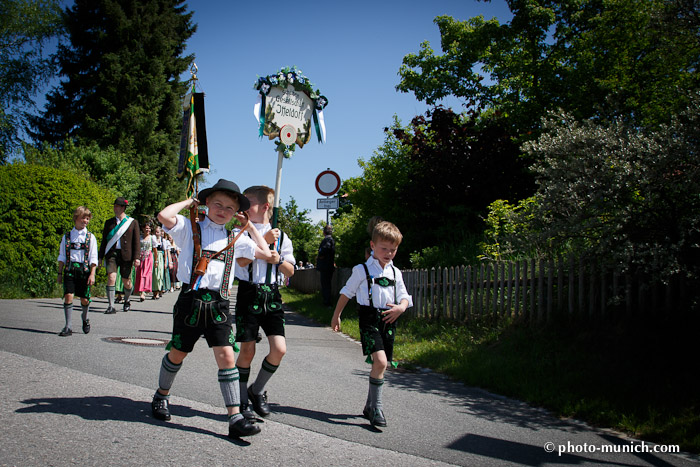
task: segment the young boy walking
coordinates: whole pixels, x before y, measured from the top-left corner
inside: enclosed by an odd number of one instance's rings
[[[272,229],[270,221],[274,199],[274,190],[266,186],[255,186],[247,188],[244,193],[251,203],[248,213],[252,223],[268,244],[272,244],[270,259],[257,256],[252,262],[242,261],[236,266],[236,277],[239,281],[236,308],[236,340],[241,343],[237,366],[240,376],[241,413],[248,419],[255,419],[254,411],[263,418],[270,414],[265,386],[278,368],[286,352],[286,344],[282,303],[277,282],[278,271],[289,277],[293,276],[295,262],[291,240],[277,229]],[[256,352],[256,341],[260,327],[265,331],[269,344],[269,352],[262,362],[254,384],[248,386],[252,361]]]
[[[331,323],[332,330],[336,332],[341,330],[341,315],[350,298],[356,297],[358,305],[360,331],[363,354],[371,357],[372,368],[369,377],[369,388],[367,401],[363,410],[363,416],[368,419],[373,426],[384,427],[387,423],[383,412],[382,393],[385,372],[389,364],[393,362],[393,349],[396,326],[396,321],[412,304],[412,298],[408,293],[400,271],[392,263],[402,239],[402,235],[397,227],[389,222],[380,222],[374,228],[370,244],[373,254],[365,263],[354,266],[350,277],[341,291]]]
[[[159,213],[158,219],[182,250],[181,258],[178,265],[178,278],[183,284],[173,311],[173,331],[168,353],[162,359],[159,376],[159,386],[152,400],[152,413],[155,419],[170,420],[169,397],[171,387],[185,357],[192,351],[197,340],[204,334],[208,344],[213,350],[218,369],[218,380],[228,414],[229,426],[228,436],[232,438],[254,435],[260,432],[260,428],[251,423],[240,414],[239,379],[233,346],[235,342],[232,326],[232,316],[229,311],[229,291],[233,285],[233,263],[244,258],[253,259],[256,254],[264,258],[271,257],[266,242],[249,221],[244,228],[251,235],[237,237],[225,227],[237,213],[249,209],[249,200],[239,192],[237,184],[221,178],[213,187],[199,191],[198,199],[208,207],[208,213],[203,221],[194,222],[177,213],[184,209],[197,206],[196,200],[188,199],[169,205]]]
[[[73,214],[74,228],[63,236],[60,245],[58,259],[59,268],[57,282],[63,283],[64,293],[63,303],[65,319],[65,326],[58,336],[72,336],[72,318],[73,300],[75,295],[81,298],[82,318],[82,329],[85,334],[89,333],[91,328],[88,315],[90,300],[90,286],[95,283],[95,274],[98,262],[98,249],[96,237],[86,229],[92,215],[91,211],[82,205],[75,209]]]

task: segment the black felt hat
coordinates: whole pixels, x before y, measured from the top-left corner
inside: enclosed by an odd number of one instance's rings
[[[235,194],[239,202],[239,211],[247,211],[250,207],[250,202],[245,196],[241,194],[239,187],[233,182],[224,179],[220,179],[214,186],[200,191],[197,196],[198,199],[201,204],[206,204],[207,197],[217,191],[222,191]]]
[[[128,200],[127,200],[123,197],[119,197],[115,199],[114,204],[115,205],[123,206],[124,207],[128,206]]]

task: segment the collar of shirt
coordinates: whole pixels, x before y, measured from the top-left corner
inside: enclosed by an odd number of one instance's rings
[[[208,228],[214,230],[220,230],[225,231],[225,225],[216,224],[207,217],[205,217],[205,219],[199,222],[200,225],[202,229]]]
[[[369,270],[370,268],[370,273],[372,273],[372,269],[377,269],[381,271],[380,275],[374,277],[378,277],[383,275],[384,271],[391,270],[394,261],[390,261],[385,267],[382,267],[379,261],[372,255],[366,262]]]

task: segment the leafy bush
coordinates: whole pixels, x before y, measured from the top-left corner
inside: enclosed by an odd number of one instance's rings
[[[0,167],[0,184],[3,188],[0,194],[0,277],[18,277],[23,285],[23,289],[33,295],[43,295],[51,292],[52,287],[49,283],[55,282],[56,260],[62,235],[73,227],[72,213],[79,204],[87,207],[94,213],[88,229],[97,236],[98,243],[101,239],[103,223],[114,214],[112,207],[115,194],[68,172],[48,167],[16,162]],[[40,285],[45,280],[48,284]]]

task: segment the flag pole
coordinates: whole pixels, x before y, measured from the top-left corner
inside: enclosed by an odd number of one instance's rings
[[[277,228],[279,215],[280,193],[282,173],[282,168],[284,157],[284,153],[282,150],[278,150],[278,158],[276,175],[275,188],[273,207],[273,213],[271,225],[273,229]],[[271,284],[272,266],[268,263],[266,278],[266,284]]]

